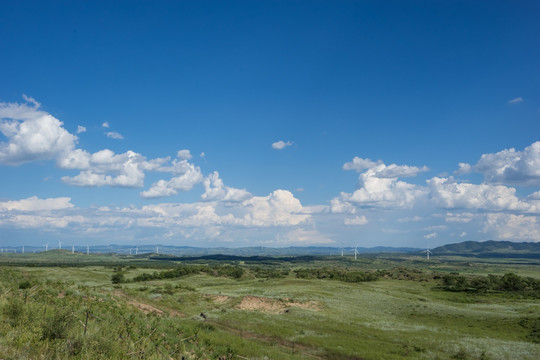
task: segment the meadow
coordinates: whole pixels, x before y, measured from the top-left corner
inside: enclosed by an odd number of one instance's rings
[[[63,250],[37,254],[1,254],[0,259],[0,311],[4,320],[0,326],[0,359],[93,359],[108,358],[141,359],[509,359],[536,359],[540,353],[540,280],[539,261],[534,259],[482,259],[451,257],[427,260],[418,256],[399,254],[381,254],[361,256],[356,261],[351,257],[230,258],[201,258],[173,261],[149,255],[135,257],[129,256],[72,254]]]

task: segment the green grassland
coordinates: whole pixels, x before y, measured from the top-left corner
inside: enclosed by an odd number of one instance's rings
[[[148,256],[87,255],[58,251],[38,254],[1,254],[0,259],[0,359],[90,359],[111,358],[134,359],[408,359],[537,359],[540,352],[540,267],[537,259],[495,259],[463,257],[441,257],[428,261],[420,256],[379,254],[359,257],[357,261],[350,257],[230,258],[226,260],[208,257],[175,261]],[[488,279],[500,288],[474,288],[478,281],[485,285]],[[503,279],[517,281],[515,289],[504,284]],[[504,277],[508,272],[518,275]]]

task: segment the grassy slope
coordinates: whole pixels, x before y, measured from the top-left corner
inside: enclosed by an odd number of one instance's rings
[[[218,278],[200,275],[173,280],[126,284],[122,286],[123,299],[130,299],[154,306],[167,312],[175,311],[187,315],[187,320],[178,317],[178,321],[200,321],[198,315],[203,311],[212,330],[205,335],[215,344],[233,344],[241,356],[254,357],[272,353],[276,359],[282,357],[284,350],[290,358],[295,345],[295,357],[398,359],[404,356],[423,359],[450,359],[464,355],[471,358],[506,359],[532,359],[540,350],[540,346],[526,340],[527,330],[518,324],[522,318],[536,316],[540,311],[540,304],[534,299],[510,299],[498,296],[471,295],[433,290],[435,283],[384,279],[369,283],[351,284],[334,281],[297,279],[292,277],[271,280]],[[119,289],[114,289],[109,280],[112,270],[103,268],[94,267],[81,269],[25,268],[21,270],[45,277],[76,281],[109,293],[119,294]],[[235,309],[243,297],[248,295],[276,299],[285,299],[297,301],[316,301],[319,305],[318,310],[290,307],[289,313],[273,313]],[[218,303],[206,295],[230,296],[227,300]],[[145,270],[138,269],[130,272],[131,277]]]
[[[177,279],[124,284],[120,287],[111,285],[112,269],[103,266],[71,267],[11,267],[17,279],[1,278],[0,307],[5,310],[11,296],[23,297],[23,293],[7,283],[27,278],[49,293],[48,302],[68,301],[84,291],[123,304],[133,302],[152,306],[165,312],[161,317],[144,314],[133,306],[126,306],[125,311],[139,318],[149,316],[148,321],[162,322],[167,329],[174,324],[185,326],[184,333],[189,336],[191,329],[197,329],[200,342],[192,345],[192,351],[209,354],[195,347],[205,343],[216,349],[232,348],[238,355],[249,358],[261,358],[265,355],[272,359],[292,358],[305,359],[315,358],[414,359],[534,359],[540,351],[540,346],[526,337],[531,330],[519,324],[524,319],[537,319],[540,312],[539,299],[445,292],[435,289],[436,281],[427,282],[384,279],[375,282],[352,284],[337,281],[295,278],[292,274],[280,279],[258,279],[247,276],[239,280],[198,275]],[[357,262],[339,258],[318,260],[305,264],[287,264],[287,266],[340,266],[385,269],[400,266],[446,272],[456,271],[474,274],[514,272],[527,276],[540,277],[537,264],[521,265],[518,260],[510,262],[452,258],[427,262],[418,257],[403,256],[396,259],[384,256],[360,258]],[[256,296],[285,305],[276,311],[244,310],[237,309],[244,296]],[[287,301],[303,302],[314,301],[317,309],[287,306]],[[10,346],[6,339],[16,335],[6,327],[6,336],[0,342],[0,353]],[[138,268],[127,272],[127,279],[153,270]],[[46,260],[52,262],[65,259],[66,254],[52,254]],[[108,263],[118,263],[118,258],[102,255],[98,260]],[[93,262],[96,258],[70,254],[84,261]],[[60,291],[67,294],[65,299],[56,299]],[[82,309],[73,308],[80,320]],[[30,261],[37,259],[29,254],[23,260]],[[207,319],[203,320],[199,313],[206,313]]]

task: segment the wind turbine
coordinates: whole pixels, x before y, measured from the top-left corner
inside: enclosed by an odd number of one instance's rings
[[[61,249],[61,246],[62,244],[60,240],[58,242],[58,249]]]
[[[22,252],[24,255],[25,250],[24,245],[22,247]]]
[[[50,244],[46,243],[45,246],[45,252],[49,251],[48,250],[48,245]]]
[[[87,255],[89,255],[89,245],[87,245]]]
[[[426,253],[427,259],[428,261],[430,258],[430,254],[432,254],[432,253],[429,249],[428,247],[425,251],[422,251]]]
[[[357,254],[359,254],[358,249],[357,251],[357,246],[355,246],[354,251],[354,256],[356,261],[357,259]]]
[[[160,247],[156,246],[156,254],[159,254],[159,248]]]
[[[72,253],[73,255],[75,251],[74,250],[74,244],[72,244]]]
[[[342,246],[341,251],[341,255],[343,258],[344,254],[344,249]]]
[[[138,246],[136,246],[135,251],[135,255],[138,255]]]
[[[132,255],[132,250],[130,247],[129,252],[129,254]]]

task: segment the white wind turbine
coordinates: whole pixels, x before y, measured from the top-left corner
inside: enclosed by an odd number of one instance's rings
[[[86,252],[88,256],[89,254],[89,245],[85,246],[87,247],[87,252]]]
[[[49,251],[48,250],[48,245],[50,244],[46,243],[45,246],[45,252]]]
[[[341,255],[343,258],[344,254],[344,249],[342,246],[341,251]]]
[[[75,251],[74,250],[74,244],[72,244],[72,253],[73,255]]]
[[[426,253],[427,259],[428,261],[430,258],[430,254],[432,254],[432,253],[429,249],[428,247],[425,251],[422,251]]]
[[[359,253],[357,249],[357,246],[355,246],[354,250],[354,254],[355,260],[357,260],[357,256]]]
[[[59,239],[58,244],[58,249],[62,249],[61,248],[62,243]]]

